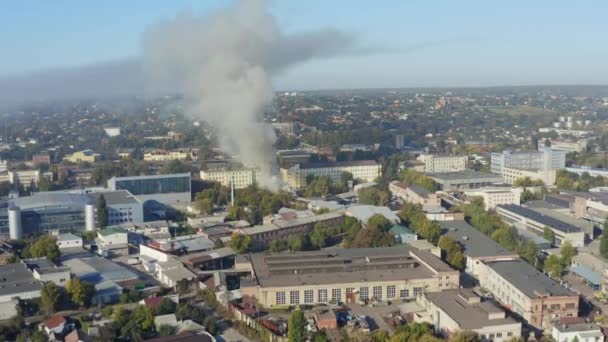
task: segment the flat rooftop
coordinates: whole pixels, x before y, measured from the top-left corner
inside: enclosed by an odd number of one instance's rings
[[[34,278],[32,273],[27,268],[25,264],[21,263],[12,263],[14,264],[0,265],[0,296],[3,296],[25,292],[42,290],[42,283]]]
[[[552,228],[565,233],[574,233],[583,231],[580,228],[566,222],[557,219],[551,216],[546,215],[539,212],[519,205],[511,204],[503,204],[498,206],[498,208],[505,210],[526,218],[527,219],[535,221],[541,224]]]
[[[531,298],[535,298],[543,296],[576,296],[575,293],[567,289],[552,279],[545,275],[529,264],[522,260],[508,260],[508,261],[486,262],[487,265],[502,277],[510,282],[515,287]]]
[[[494,326],[498,326],[510,324],[519,324],[516,320],[510,317],[503,316],[500,318],[490,319],[490,315],[494,315],[498,316],[505,311],[492,301],[481,301],[470,289],[456,289],[454,290],[446,290],[439,292],[425,293],[426,298],[436,306],[442,310],[460,325],[459,329],[467,329],[471,330]],[[478,300],[468,301],[471,297],[475,298]]]
[[[503,247],[487,236],[466,222],[464,221],[442,221],[437,222],[443,231],[443,234],[452,238],[462,246],[465,256],[474,257],[507,256],[516,256],[518,254]]]
[[[485,179],[500,182],[502,182],[502,177],[495,174],[476,171],[468,170],[463,170],[465,171],[450,172],[428,173],[427,175],[432,178],[439,181],[445,181],[468,180]]]
[[[127,204],[133,204],[142,203],[137,198],[126,190],[118,190],[116,191],[109,191],[96,193],[92,193],[88,194],[95,199],[95,202],[102,194],[108,205]]]
[[[440,266],[439,271],[454,271],[436,257],[425,251],[416,251],[416,255],[423,260],[429,267],[422,263],[410,254],[411,249],[405,246],[374,248],[335,249],[324,251],[270,254],[266,253],[251,254],[252,265],[259,285],[263,287],[279,287],[363,282],[368,281],[390,281],[407,280],[434,277],[436,266]]]
[[[300,169],[328,168],[337,167],[365,166],[376,166],[380,164],[374,160],[357,160],[355,161],[342,161],[334,162],[330,161],[326,162],[322,162],[306,163],[300,164]]]

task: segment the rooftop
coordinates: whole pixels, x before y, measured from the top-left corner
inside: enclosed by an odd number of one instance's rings
[[[27,268],[25,264],[19,263],[12,263],[14,264],[0,265],[0,295],[4,296],[13,294],[17,295],[22,292],[37,291],[41,290],[42,286],[42,283],[34,279],[33,275]]]
[[[374,160],[358,160],[356,161],[342,161],[334,162],[330,161],[326,162],[321,162],[307,163],[299,164],[299,168],[302,169],[326,168],[337,167],[341,167],[364,166],[377,166],[380,164]]]
[[[110,226],[104,229],[98,230],[98,234],[99,234],[102,236],[107,236],[115,234],[126,234],[129,232],[125,229],[117,226]]]
[[[516,214],[544,225],[565,233],[570,233],[581,232],[580,228],[573,225],[557,219],[553,217],[540,213],[539,212],[519,205],[511,204],[503,204],[496,207]]]
[[[445,235],[451,237],[462,246],[465,256],[472,257],[479,257],[517,255],[517,253],[508,250],[501,246],[493,240],[466,222],[464,221],[442,221],[437,222],[441,227]]]
[[[91,193],[90,192],[89,196],[93,197],[95,201],[103,194],[105,200],[108,205],[121,204],[136,204],[142,202],[134,196],[127,190],[118,190],[116,191],[111,191]]]
[[[502,178],[500,176],[490,173],[481,172],[469,170],[463,170],[465,171],[432,173],[428,173],[428,176],[436,180],[441,181],[467,180],[482,179],[486,179],[499,182],[502,182]]]
[[[396,247],[372,248],[335,249],[324,251],[315,251],[291,253],[279,253],[275,254],[259,253],[251,255],[252,266],[256,276],[258,284],[263,287],[275,287],[298,286],[314,284],[325,284],[348,283],[367,281],[378,281],[407,280],[433,277],[436,271],[452,271],[452,269],[436,257],[427,252],[417,251],[415,255],[411,249],[405,246]],[[421,263],[415,256],[423,260],[425,264]]]
[[[366,205],[354,205],[346,209],[348,214],[353,217],[365,224],[373,216],[377,214],[384,216],[388,220],[393,223],[401,222],[400,218],[387,207],[380,206]]]
[[[62,234],[56,235],[57,241],[67,241],[78,240],[83,239],[79,236],[77,236],[71,233],[66,233]]]
[[[178,173],[177,174],[173,174],[151,175],[134,176],[118,177],[114,177],[110,180],[117,181],[127,181],[134,180],[155,179],[176,178],[187,177],[191,177],[191,173]]]
[[[63,265],[70,267],[73,274],[81,279],[97,284],[103,281],[109,281],[118,282],[135,279],[139,277],[134,273],[116,263],[101,257],[94,256],[90,257],[66,260]]]
[[[38,192],[31,195],[17,198],[12,200],[12,204],[18,207],[22,210],[44,207],[71,206],[84,206],[89,200],[86,194],[81,192],[51,191],[49,192]]]
[[[156,338],[147,340],[149,342],[211,342],[215,340],[207,333],[182,332],[176,335],[161,337]]]
[[[505,316],[505,312],[496,303],[489,301],[480,301],[480,298],[466,289],[457,289],[453,290],[446,290],[439,292],[425,293],[426,298],[459,324],[459,328],[472,330],[479,329],[486,327],[510,324],[519,324],[515,319]]]
[[[543,296],[576,296],[576,294],[562,286],[558,283],[542,273],[535,268],[524,261],[520,260],[506,260],[508,261],[487,262],[486,264],[497,273],[530,298],[535,298]]]
[[[428,197],[428,196],[430,193],[431,192],[427,189],[421,186],[417,185],[409,185],[408,188],[420,196],[424,197]]]

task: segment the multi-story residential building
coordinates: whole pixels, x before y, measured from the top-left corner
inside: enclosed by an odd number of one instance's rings
[[[338,182],[343,173],[347,172],[352,174],[354,179],[360,180],[364,182],[371,182],[381,176],[381,166],[376,160],[363,160],[359,161],[337,162],[325,162],[313,163],[297,164],[289,168],[281,168],[281,175],[284,182],[295,189],[305,188],[308,176],[329,176],[333,182]]]
[[[52,172],[42,172],[39,170],[16,170],[14,171],[8,171],[7,175],[8,181],[12,184],[17,184],[21,186],[26,189],[33,187],[37,187],[42,177],[46,178],[52,181],[53,177]]]
[[[393,196],[415,204],[419,204],[425,206],[441,206],[441,200],[436,193],[432,193],[425,188],[420,186],[414,185],[408,186],[398,181],[393,181],[389,183],[389,190]]]
[[[423,154],[418,156],[417,160],[423,163],[424,165],[420,171],[423,172],[435,173],[440,172],[453,172],[466,170],[468,157],[466,156],[447,156],[427,154]]]
[[[0,173],[5,172],[8,170],[8,162],[5,160],[0,160]]]
[[[562,318],[569,317],[578,317],[579,309],[579,296],[545,275],[524,261],[520,260],[507,260],[503,261],[482,262],[480,265],[479,278],[481,287],[492,292],[495,299],[511,311],[517,314],[532,326],[539,329],[547,329]]]
[[[343,302],[352,303],[371,300],[386,301],[395,301],[415,298],[425,292],[433,292],[459,288],[459,273],[428,251],[420,251],[403,245],[396,247],[374,248],[334,249],[326,251],[320,251],[274,254],[259,253],[250,255],[253,279],[242,279],[241,284],[241,294],[254,296],[260,305],[267,307],[293,306]]]
[[[151,175],[143,176],[119,177],[114,177],[108,180],[107,185],[108,189],[115,191],[118,190],[127,190],[142,201],[154,200],[166,204],[170,205],[178,203],[191,203],[191,177],[190,173],[181,173],[179,174]]]
[[[414,316],[414,321],[430,323],[434,328],[436,333],[449,338],[458,331],[467,330],[476,332],[483,341],[501,342],[510,340],[521,336],[522,324],[511,317],[507,317],[506,312],[495,303],[488,300],[484,301],[470,289],[456,289],[437,292],[430,292],[419,295],[416,299],[417,304],[425,309]]]
[[[470,274],[477,277],[479,274],[479,267],[482,262],[501,260],[510,260],[519,258],[518,254],[503,247],[487,236],[463,220],[459,221],[442,221],[438,223],[442,230],[444,235],[450,237],[460,245],[466,258],[466,266],[465,271]]]
[[[235,189],[242,189],[256,183],[261,178],[261,174],[259,169],[247,168],[234,168],[234,169],[226,167],[227,168],[212,168],[200,171],[200,178],[205,181],[211,181],[220,183],[224,186],[229,187],[233,184]]]
[[[487,187],[477,189],[465,190],[464,193],[470,198],[475,197],[479,197],[483,198],[484,204],[486,210],[493,209],[498,205],[503,204],[520,204],[520,197],[523,190],[522,188],[504,187]]]
[[[537,211],[522,206],[510,204],[496,206],[497,213],[507,222],[536,233],[538,235],[543,236],[545,228],[551,229],[555,237],[555,244],[559,246],[566,241],[570,241],[574,247],[584,247],[585,235],[581,228],[548,215],[543,214]]]
[[[145,151],[143,158],[146,161],[154,161],[159,162],[168,161],[172,161],[176,160],[181,161],[189,159],[194,160],[198,159],[198,151],[187,149],[163,150],[165,149],[154,149]]]
[[[115,137],[120,135],[121,133],[121,129],[120,127],[112,126],[103,127],[104,131],[108,137]]]
[[[550,142],[551,149],[560,151],[573,152],[577,152],[579,153],[583,151],[587,150],[588,143],[588,139],[570,140],[556,139],[552,139],[549,138],[545,139],[539,139],[538,144],[538,149],[542,150],[545,146],[546,141]]]
[[[92,150],[84,150],[82,151],[78,151],[64,157],[63,159],[69,162],[76,163],[86,162],[90,163],[94,163],[98,161],[100,159],[101,155],[97,153],[96,153]]]
[[[491,172],[496,174],[503,175],[503,170],[507,168],[511,169],[553,171],[565,168],[566,151],[554,150],[548,147],[546,147],[539,151],[516,151],[506,150],[501,153],[491,153]]]
[[[441,190],[447,191],[454,190],[475,189],[490,186],[498,183],[502,183],[502,177],[490,173],[480,172],[469,170],[464,170],[466,171],[438,173],[432,173],[428,175],[440,186]]]

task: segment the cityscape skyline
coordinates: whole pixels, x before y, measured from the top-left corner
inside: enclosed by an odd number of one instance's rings
[[[596,1],[589,1],[586,6],[572,6],[564,1],[527,3],[489,4],[478,1],[468,1],[466,6],[442,1],[414,2],[387,1],[385,6],[371,6],[361,1],[346,6],[345,2],[337,1],[329,5],[317,0],[304,4],[291,1],[275,1],[268,4],[280,28],[288,34],[321,28],[338,29],[354,36],[360,46],[358,51],[303,63],[274,78],[275,89],[312,89],[493,86],[509,85],[602,84],[608,84],[608,75],[602,68],[608,49],[599,42],[605,32],[601,16],[607,5]],[[142,34],[152,25],[185,11],[203,15],[228,6],[233,1],[208,1],[200,3],[185,0],[168,3],[162,2],[105,3],[84,8],[70,1],[39,4],[34,10],[25,3],[10,2],[0,5],[5,17],[1,24],[0,37],[5,43],[5,52],[0,59],[0,79],[22,79],[25,75],[37,77],[50,71],[57,72],[77,70],[85,66],[105,65],[140,58]]]

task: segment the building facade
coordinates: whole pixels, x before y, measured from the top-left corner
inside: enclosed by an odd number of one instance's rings
[[[523,169],[532,170],[558,170],[565,167],[566,153],[567,152],[555,150],[546,147],[539,151],[516,151],[506,150],[501,153],[491,153],[491,172],[502,176],[503,168]]]
[[[414,185],[408,186],[398,181],[393,181],[389,183],[389,190],[392,196],[399,198],[407,202],[418,204],[425,206],[441,206],[441,200],[436,193],[431,193],[426,189],[422,187]]]
[[[562,318],[569,317],[578,317],[580,299],[577,294],[565,288],[524,261],[520,260],[508,260],[482,263],[479,279],[481,287],[491,292],[496,300],[507,308],[520,316],[531,325],[539,329],[548,329]]]
[[[429,252],[411,249],[405,246],[398,247],[339,249],[328,251],[320,251],[283,254],[251,254],[251,261],[253,278],[241,281],[241,294],[255,296],[260,305],[267,307],[277,307],[307,305],[327,303],[349,303],[364,302],[373,300],[386,301],[412,300],[424,292],[439,291],[459,288],[459,273]]]
[[[63,159],[66,161],[74,163],[79,163],[83,162],[94,163],[101,159],[101,155],[91,150],[84,150],[82,151],[78,151],[64,157]]]
[[[173,161],[175,160],[180,161],[189,160],[194,160],[198,159],[198,152],[191,150],[179,149],[171,150],[156,149],[144,151],[143,159],[146,161],[158,162]]]
[[[459,190],[474,189],[486,187],[503,182],[502,177],[489,173],[466,170],[464,171],[440,173],[430,173],[429,176],[439,185],[440,189],[444,191]]]
[[[415,321],[432,324],[437,334],[447,337],[453,336],[457,331],[467,330],[476,332],[482,341],[489,341],[498,342],[507,341],[521,336],[522,325],[514,319],[507,316],[505,311],[493,302],[489,301],[484,301],[470,289],[455,289],[421,294],[416,299],[417,304],[424,308],[424,311],[414,316]]]
[[[376,160],[363,160],[359,161],[339,162],[323,162],[315,163],[297,164],[289,168],[281,168],[281,175],[284,182],[294,189],[300,189],[306,186],[308,176],[327,176],[334,182],[338,182],[343,173],[347,172],[353,175],[353,178],[365,182],[371,182],[381,176],[381,166]]]
[[[235,169],[221,168],[219,169],[200,170],[200,178],[205,181],[217,182],[229,188],[233,182],[235,189],[242,189],[256,183],[261,176],[259,169],[251,169],[247,168]]]
[[[480,197],[483,199],[485,208],[486,210],[493,209],[498,205],[505,204],[513,204],[520,205],[520,199],[523,188],[502,187],[488,187],[479,189],[465,190],[464,192],[469,198],[474,197]]]
[[[421,172],[437,173],[435,172],[453,172],[466,170],[467,166],[468,156],[446,156],[427,154],[422,154],[416,159],[424,164]]]

